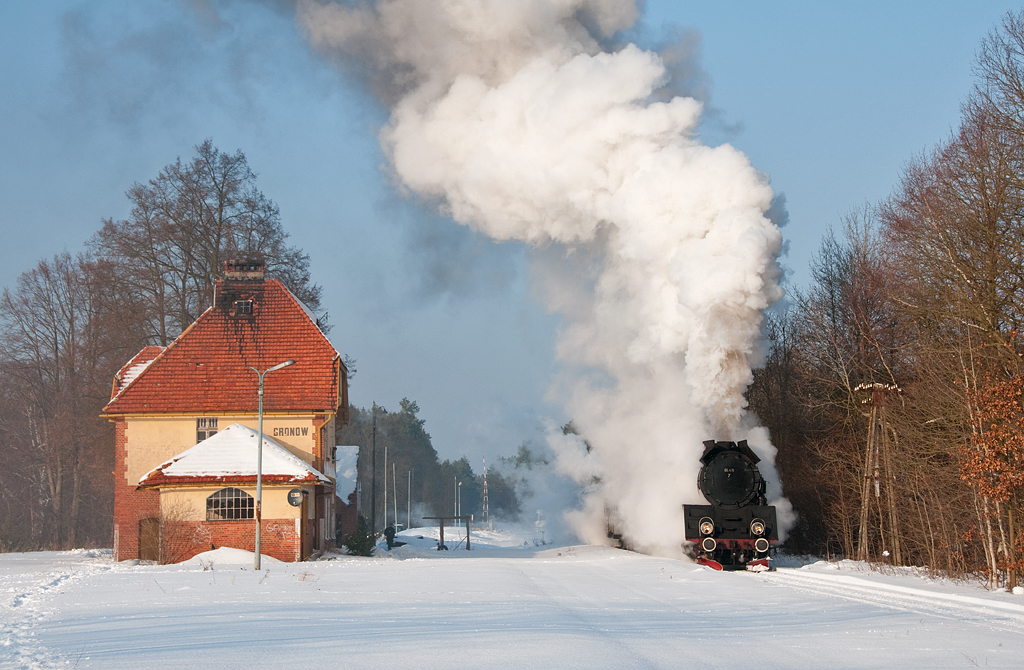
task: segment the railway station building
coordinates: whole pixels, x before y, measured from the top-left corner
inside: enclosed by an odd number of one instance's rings
[[[319,328],[314,315],[277,280],[265,279],[262,262],[225,262],[225,278],[216,284],[213,305],[167,347],[146,346],[114,376],[111,399],[102,412],[115,426],[114,560],[140,559],[174,563],[216,547],[254,550],[258,408],[258,372],[290,360],[294,363],[264,375],[261,553],[286,561],[302,560],[334,541],[336,524],[346,505],[336,497],[335,428],[348,420],[347,373],[343,360]]]

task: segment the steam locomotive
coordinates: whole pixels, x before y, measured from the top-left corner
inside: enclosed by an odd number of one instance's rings
[[[770,545],[778,541],[776,508],[766,504],[766,485],[756,465],[760,460],[744,440],[737,442],[708,440],[704,442],[705,450],[701,459],[702,467],[698,476],[698,487],[710,505],[683,505],[685,520],[685,539],[695,543],[696,562],[720,570],[768,570]]]

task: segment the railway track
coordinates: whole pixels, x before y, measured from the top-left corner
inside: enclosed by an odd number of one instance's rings
[[[1024,605],[997,599],[996,593],[990,598],[955,594],[885,583],[848,575],[813,572],[797,569],[781,568],[771,573],[759,573],[758,578],[769,582],[815,594],[829,596],[874,605],[879,607],[983,625],[998,630],[1019,633],[1024,632]]]

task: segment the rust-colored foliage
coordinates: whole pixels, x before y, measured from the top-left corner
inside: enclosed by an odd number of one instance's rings
[[[1017,504],[1017,493],[1024,484],[1024,375],[1009,373],[995,381],[988,377],[985,383],[967,394],[975,409],[975,429],[969,445],[961,449],[961,477],[975,488],[979,495],[995,502],[995,522],[1003,529],[1001,508],[1005,509],[1006,529],[1007,533],[998,562],[1000,568],[1007,571],[1008,586],[1016,585],[1017,576],[1024,568],[1024,555],[1021,534],[1016,530],[1014,520]]]
[[[1000,502],[1007,502],[1024,484],[1024,375],[1014,374],[1002,380],[988,383],[968,394],[976,408],[977,430],[972,436],[971,444],[962,448],[961,473],[962,478],[976,488],[981,495]]]

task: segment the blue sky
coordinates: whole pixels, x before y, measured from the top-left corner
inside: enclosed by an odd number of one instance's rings
[[[124,192],[209,137],[224,151],[244,150],[265,194],[277,202],[293,242],[311,254],[314,279],[323,286],[335,347],[358,360],[351,398],[358,405],[396,406],[403,396],[417,400],[442,458],[510,455],[523,440],[538,438],[544,422],[568,419],[544,398],[553,372],[557,318],[543,312],[531,295],[527,250],[515,244],[494,244],[421,208],[396,191],[375,138],[387,112],[308,48],[285,2],[113,0],[101,2],[5,3],[0,16],[0,233],[0,285],[11,286],[20,273],[61,250],[78,251],[106,217],[124,217],[129,209]],[[635,37],[651,45],[670,33],[697,40],[712,111],[701,132],[708,143],[732,142],[787,196],[786,265],[792,285],[801,285],[823,233],[854,208],[886,197],[907,160],[945,138],[958,121],[960,104],[972,87],[971,66],[980,41],[1015,6],[1001,2],[675,2],[651,0]]]

